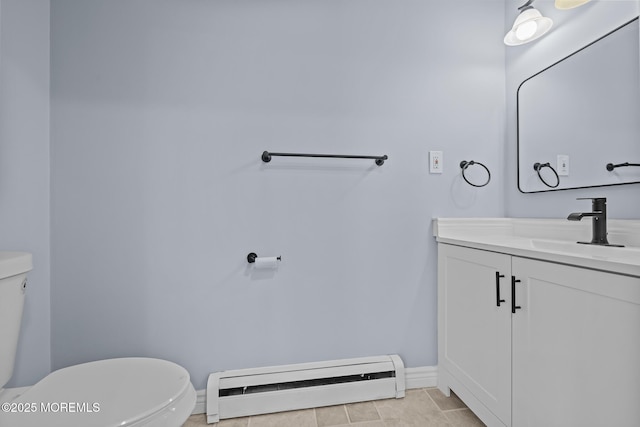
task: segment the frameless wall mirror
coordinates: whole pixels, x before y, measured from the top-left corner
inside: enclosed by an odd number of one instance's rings
[[[638,17],[525,80],[519,87],[517,95],[518,139],[518,189],[525,193],[635,183],[640,182],[640,41],[638,19]]]

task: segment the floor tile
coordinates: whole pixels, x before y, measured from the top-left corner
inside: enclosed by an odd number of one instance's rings
[[[413,418],[413,419],[405,418],[407,419],[402,419],[386,420],[384,423],[384,427],[455,427],[448,422],[443,421],[439,419],[433,419],[429,420]],[[356,426],[360,427],[359,425]]]
[[[318,427],[324,427],[344,425],[349,423],[346,410],[343,404],[338,406],[332,406],[328,407],[316,408],[316,416]]]
[[[453,426],[458,427],[486,427],[484,423],[469,409],[463,409],[459,410],[444,411],[445,416],[450,420]]]
[[[242,418],[237,418],[222,420],[219,423],[215,424],[215,427],[248,427],[249,418],[247,416]],[[202,414],[190,416],[187,421],[182,427],[209,427],[214,425],[212,424],[207,424],[206,419],[206,415]]]
[[[454,394],[451,398],[445,397],[439,390],[432,388],[408,390],[405,397],[401,399],[391,399],[286,412],[223,420],[214,427],[486,427]],[[182,427],[208,427],[205,415],[192,415]]]
[[[248,427],[317,427],[315,413],[315,409],[308,409],[306,410],[285,412],[272,414],[254,416],[250,417]]]
[[[457,409],[462,409],[467,407],[452,391],[450,397],[448,397],[442,393],[439,389],[435,388],[425,390],[434,401],[439,408],[439,409],[444,411],[448,410]]]
[[[243,418],[238,418],[221,420],[216,426],[217,427],[248,427],[249,419],[249,417],[241,417]],[[206,424],[206,426],[211,426],[211,424]]]
[[[182,427],[197,427],[206,426],[206,416],[201,414],[197,415],[193,415],[189,417]]]
[[[391,399],[376,401],[375,405],[380,415],[386,426],[395,427],[450,427],[451,423],[440,410],[424,389],[419,390],[410,390],[406,392],[406,396],[401,399]]]
[[[380,417],[373,402],[359,402],[345,405],[351,422],[355,423],[367,421],[373,421],[380,420]]]

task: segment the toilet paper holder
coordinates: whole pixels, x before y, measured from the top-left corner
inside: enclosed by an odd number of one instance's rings
[[[258,257],[256,253],[252,252],[247,255],[247,259],[248,263],[255,263],[256,258]],[[279,261],[281,261],[281,256],[278,256],[276,259]]]

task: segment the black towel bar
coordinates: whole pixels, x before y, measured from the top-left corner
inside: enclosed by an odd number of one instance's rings
[[[262,154],[261,158],[263,162],[270,162],[272,156],[300,157],[307,157],[330,158],[338,158],[361,159],[374,159],[377,166],[381,166],[385,163],[383,162],[388,159],[388,155],[378,156],[347,155],[325,154],[313,154],[291,153],[280,153],[264,151]]]

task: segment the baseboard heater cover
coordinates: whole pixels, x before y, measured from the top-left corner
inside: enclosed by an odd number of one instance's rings
[[[404,364],[398,355],[380,356],[258,368],[217,372],[209,375],[207,386],[206,410],[208,423],[214,423],[223,419],[316,407],[390,398],[402,398],[405,394],[405,379]]]

